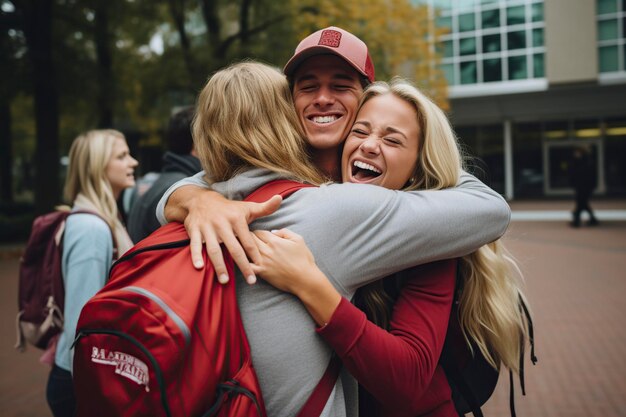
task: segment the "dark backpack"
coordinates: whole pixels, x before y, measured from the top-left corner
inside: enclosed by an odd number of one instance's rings
[[[15,347],[20,351],[24,351],[26,347],[26,342],[40,349],[46,349],[51,339],[63,330],[64,286],[61,265],[63,236],[66,221],[68,216],[81,213],[99,216],[94,212],[82,210],[68,211],[59,210],[37,217],[33,222],[30,236],[20,263],[19,274],[18,307],[17,323],[18,339]]]
[[[452,398],[459,417],[471,412],[474,417],[483,417],[481,407],[486,403],[493,393],[498,381],[499,371],[492,367],[476,345],[468,346],[463,334],[459,318],[459,295],[462,288],[462,277],[457,265],[457,284],[445,341],[439,362],[442,366],[447,377],[452,393]],[[530,357],[533,364],[537,361],[534,351],[534,338],[532,322],[528,309],[521,296],[519,302],[519,308],[526,316],[529,332],[531,347]],[[522,345],[520,356],[520,382],[523,396],[525,394],[524,371],[524,345]],[[512,417],[515,417],[513,375],[509,370],[510,388],[510,408]]]
[[[108,284],[85,304],[79,317],[74,345],[73,379],[77,401],[76,415],[93,417],[126,416],[232,416],[265,417],[266,413],[257,377],[251,361],[250,349],[237,304],[233,261],[227,251],[223,251],[230,278],[226,285],[217,282],[214,269],[205,252],[205,266],[201,269],[194,268],[191,261],[188,236],[182,223],[172,223],[158,229],[127,252],[112,266]],[[298,416],[318,417],[325,405],[339,373],[340,363],[335,358]],[[246,201],[264,201],[277,193],[284,197],[306,186],[292,181],[281,180],[268,183],[250,195]]]

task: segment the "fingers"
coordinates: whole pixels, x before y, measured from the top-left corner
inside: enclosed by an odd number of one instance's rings
[[[267,231],[261,230],[257,230],[253,232],[253,233],[256,238],[265,244],[269,244],[270,243],[272,239],[276,239],[276,235],[275,237],[274,234]]]
[[[256,277],[252,269],[246,253],[237,237],[232,232],[222,235],[222,240],[225,246],[228,250],[233,260],[245,278],[248,284],[254,284],[256,281]],[[258,249],[253,241],[254,250],[258,253]],[[216,268],[216,274],[218,271],[217,266]],[[257,254],[257,258],[261,257]],[[221,257],[221,250],[220,255]]]
[[[248,209],[249,209],[248,216],[248,223],[249,223],[261,217],[269,215],[275,212],[279,207],[282,202],[282,198],[280,195],[276,195],[268,200],[262,203],[250,203]]]
[[[302,240],[302,237],[298,234],[289,230],[290,229],[282,228],[284,229],[276,230],[272,230],[271,233],[278,237],[294,241],[301,240]]]
[[[198,228],[191,229],[186,226],[188,233],[190,237],[190,248],[193,266],[197,269],[201,269],[204,265],[202,254],[203,246],[203,240],[200,232]]]

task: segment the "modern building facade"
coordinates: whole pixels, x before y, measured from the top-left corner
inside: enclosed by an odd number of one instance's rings
[[[570,194],[568,168],[573,148],[583,146],[591,152],[597,171],[597,194],[607,196],[625,196],[626,189],[626,0],[419,0],[418,3],[429,5],[438,27],[446,29],[440,38],[443,56],[441,66],[448,80],[452,122],[461,141],[470,153],[481,159],[490,185],[509,199],[550,197]]]

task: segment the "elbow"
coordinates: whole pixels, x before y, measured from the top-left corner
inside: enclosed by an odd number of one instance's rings
[[[504,198],[501,198],[501,203],[500,201],[498,213],[495,217],[497,218],[497,223],[499,226],[497,238],[502,237],[508,228],[511,220],[511,209],[509,205]]]
[[[511,218],[511,208],[503,197],[498,195],[490,199],[488,208],[484,213],[487,217],[484,224],[489,226],[484,229],[486,233],[487,243],[494,241],[502,237],[508,228]]]

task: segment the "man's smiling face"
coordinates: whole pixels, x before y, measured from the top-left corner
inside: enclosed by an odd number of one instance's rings
[[[309,142],[315,150],[327,150],[338,149],[349,132],[355,117],[359,99],[363,91],[359,75],[354,69],[341,58],[334,55],[316,55],[304,61],[294,73],[293,97],[295,108],[306,133]]]

